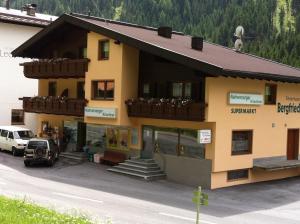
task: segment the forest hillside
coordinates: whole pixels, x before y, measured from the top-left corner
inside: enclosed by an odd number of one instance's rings
[[[182,31],[187,34],[203,36],[208,41],[231,47],[233,46],[232,37],[236,27],[240,25],[244,26],[246,33],[246,37],[244,51],[298,67],[300,67],[300,0],[11,0],[11,4],[13,8],[20,8],[26,3],[34,3],[38,4],[38,12],[60,15],[65,12],[77,12],[86,14],[90,13],[95,16],[135,23],[142,25],[155,26],[165,25],[172,26],[174,30]]]

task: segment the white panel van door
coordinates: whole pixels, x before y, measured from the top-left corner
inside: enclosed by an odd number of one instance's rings
[[[7,149],[7,150],[12,151],[12,147],[14,146],[14,139],[13,132],[9,132],[8,134],[7,143],[6,141],[7,147],[6,145]]]
[[[3,130],[1,131],[0,142],[0,148],[3,150],[7,150],[7,142],[8,132],[7,130]]]

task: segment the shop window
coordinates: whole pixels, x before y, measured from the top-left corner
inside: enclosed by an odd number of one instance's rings
[[[197,158],[205,158],[205,146],[204,144],[200,144],[198,137],[198,131],[196,130],[181,130],[180,133],[180,143],[179,141],[180,147],[180,154],[183,156]]]
[[[77,83],[77,99],[84,99],[85,97],[85,83],[84,81],[80,81],[78,82]]]
[[[14,109],[13,109],[11,113],[11,124],[14,125],[24,125],[24,110]]]
[[[247,131],[233,131],[232,134],[232,155],[251,154],[252,152],[252,147],[253,131],[251,130]]]
[[[95,125],[87,124],[86,135],[86,142],[88,147],[91,152],[99,152],[103,153],[106,149],[107,148],[106,139],[107,139],[106,136],[107,136],[106,131],[107,127],[105,126]]]
[[[94,100],[113,100],[114,98],[114,81],[110,81],[104,80],[106,81],[92,81],[92,96]]]
[[[249,177],[249,170],[247,169],[240,169],[242,170],[238,170],[228,171],[227,174],[227,180],[230,181],[245,179],[248,179]]]
[[[100,41],[99,42],[98,56],[98,60],[108,60],[109,58],[109,40],[102,40]]]
[[[275,84],[266,84],[265,87],[265,104],[270,105],[274,105],[276,104],[277,92],[277,85]]]
[[[57,94],[57,83],[55,82],[49,82],[48,85],[48,96],[56,96]]]
[[[175,128],[155,128],[154,136],[157,149],[158,150],[163,153],[165,154],[176,155],[178,154],[179,138],[179,130]]]

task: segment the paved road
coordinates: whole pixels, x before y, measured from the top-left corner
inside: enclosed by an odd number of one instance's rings
[[[83,213],[98,220],[108,218],[112,219],[114,224],[188,224],[195,223],[195,217],[194,206],[191,201],[193,188],[169,182],[164,180],[155,182],[147,182],[107,172],[105,166],[89,163],[80,164],[61,159],[53,168],[41,167],[24,168],[22,158],[17,158],[5,153],[0,153],[0,194],[21,198],[25,197],[29,200],[63,212],[76,213]],[[201,219],[203,224],[231,224],[235,223],[250,224],[300,224],[300,178],[293,178],[283,181],[279,181],[249,185],[211,191],[206,191],[209,195],[209,206],[202,209]]]

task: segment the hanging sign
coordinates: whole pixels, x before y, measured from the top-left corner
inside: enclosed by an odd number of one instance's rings
[[[117,116],[117,110],[114,108],[99,108],[85,107],[85,116],[88,117],[106,118],[110,118],[115,119]]]
[[[263,95],[259,94],[254,94],[236,93],[229,93],[229,104],[234,105],[263,105],[264,103],[264,99]]]

